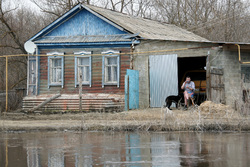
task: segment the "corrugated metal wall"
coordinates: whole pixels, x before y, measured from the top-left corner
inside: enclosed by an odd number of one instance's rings
[[[150,107],[161,107],[163,106],[165,102],[165,98],[170,95],[178,95],[178,82],[177,59],[177,55],[175,54],[171,54],[173,55],[153,55],[149,56],[149,61],[150,75],[149,73],[150,81]]]

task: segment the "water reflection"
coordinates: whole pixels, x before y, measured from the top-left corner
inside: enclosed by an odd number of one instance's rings
[[[94,132],[72,133],[74,132],[60,133],[53,132],[41,133],[21,133],[17,134],[9,133],[0,133],[0,167],[4,166],[13,167],[21,166],[22,167],[79,167],[102,166],[110,167],[115,166],[166,166],[176,167],[181,166],[200,166],[204,167],[223,166],[231,166],[244,167],[250,164],[249,158],[250,154],[249,146],[250,142],[250,133],[189,133],[185,132],[179,133],[125,133],[119,132],[115,133],[103,132]]]
[[[170,163],[172,167],[173,166],[180,166],[180,160],[179,156],[180,154],[179,147],[180,149],[180,144],[179,139],[177,134],[177,136],[173,134],[168,135],[162,134],[158,134],[160,135],[152,136],[151,141],[152,159],[152,165],[155,166],[168,166]]]

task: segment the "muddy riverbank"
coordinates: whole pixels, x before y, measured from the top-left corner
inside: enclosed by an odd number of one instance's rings
[[[101,112],[85,113],[66,113],[48,114],[34,113],[30,114],[20,113],[12,113],[2,114],[0,118],[0,130],[3,131],[66,131],[70,130],[79,131],[85,131],[89,130],[100,131],[250,131],[250,121],[249,116],[243,116],[234,111],[230,110],[220,111],[218,112],[199,109],[191,109],[187,111],[177,110],[168,111],[163,108],[153,108],[155,109],[134,110],[123,112],[105,113]]]

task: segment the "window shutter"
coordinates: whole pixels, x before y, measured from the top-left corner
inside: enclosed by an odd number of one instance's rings
[[[48,88],[50,88],[50,82],[51,84],[50,77],[50,65],[51,67],[50,63],[51,65],[50,58],[49,56],[48,59],[48,76],[47,74],[48,78]]]
[[[120,83],[120,55],[118,55],[117,60],[117,86],[119,89]]]
[[[105,72],[105,56],[102,56],[102,88],[104,88],[105,77],[104,74],[105,76],[104,70]]]
[[[61,67],[61,76],[62,82],[61,85],[62,83],[61,87],[64,88],[64,56],[62,56]]]
[[[78,78],[77,80],[78,74],[77,72],[78,68],[77,70],[78,66],[78,59],[77,61],[78,57],[76,55],[75,58],[75,87],[77,87],[77,82]]]
[[[90,67],[89,72],[89,87],[93,86],[92,85],[92,58],[90,55],[89,60],[89,69]]]

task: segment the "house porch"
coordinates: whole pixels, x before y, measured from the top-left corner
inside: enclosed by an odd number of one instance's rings
[[[124,95],[114,94],[83,94],[82,97],[82,110],[83,112],[96,111],[100,111],[104,112],[111,111],[123,111],[124,109]],[[77,94],[61,94],[59,97],[51,101],[37,110],[47,112],[45,111],[51,112],[72,111],[79,111],[79,95]],[[43,95],[33,96],[28,96],[24,97],[22,107],[24,111],[28,111],[32,109],[42,103],[46,100],[56,95],[54,94],[41,94]]]

